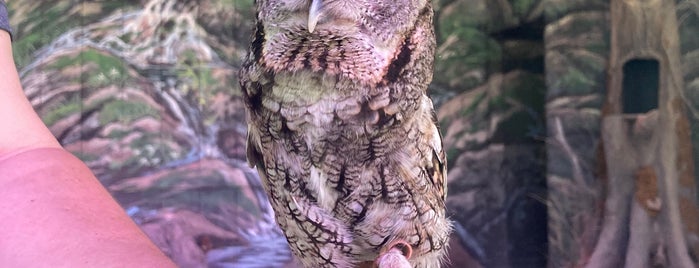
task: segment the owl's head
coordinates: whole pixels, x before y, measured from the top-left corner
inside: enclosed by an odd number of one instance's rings
[[[388,64],[415,29],[417,21],[428,15],[431,21],[431,11],[430,0],[258,0],[258,30],[263,27],[265,42],[261,50],[267,64],[280,70],[292,70],[308,69],[333,73],[333,67],[341,68],[347,76],[364,77],[376,75]],[[349,57],[353,61],[347,69],[339,65],[345,64]]]
[[[273,23],[280,27],[291,28],[302,28],[312,33],[318,30],[346,31],[350,33],[357,31],[361,31],[368,34],[374,34],[383,39],[390,38],[389,34],[398,35],[404,33],[405,29],[414,23],[420,12],[426,7],[428,0],[258,0],[258,12],[263,21]]]

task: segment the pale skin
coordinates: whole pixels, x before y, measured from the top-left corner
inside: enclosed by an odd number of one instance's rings
[[[128,216],[98,181],[85,164],[63,149],[35,112],[25,96],[22,89],[12,55],[10,35],[0,29],[0,266],[7,267],[176,267],[147,237]]]

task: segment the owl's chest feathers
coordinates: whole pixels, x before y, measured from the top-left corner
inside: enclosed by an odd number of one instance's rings
[[[316,73],[321,73],[332,76],[338,76],[349,79],[365,81],[371,83],[376,83],[382,80],[386,74],[391,63],[397,52],[395,45],[378,44],[369,37],[359,33],[347,33],[340,35],[328,30],[320,30],[313,34],[301,29],[291,28],[280,31],[271,32],[262,49],[263,53],[261,60],[266,67],[276,72],[295,72],[307,70]]]
[[[382,128],[390,127],[413,112],[411,103],[418,103],[414,100],[403,97],[406,93],[399,90],[393,90],[386,86],[369,86],[346,79],[341,79],[334,76],[320,75],[306,71],[301,71],[288,74],[277,74],[270,91],[266,92],[262,102],[263,107],[280,116],[290,131],[303,133],[315,134],[318,138],[328,132],[350,132],[359,135],[369,132],[376,132]]]
[[[353,167],[361,167],[389,154],[404,140],[386,132],[405,133],[398,130],[407,127],[404,121],[415,113],[407,103],[414,102],[403,97],[403,92],[392,90],[387,87],[367,87],[354,82],[329,76],[324,77],[308,72],[278,73],[274,78],[274,85],[266,92],[262,102],[264,108],[271,116],[267,117],[271,121],[279,121],[278,130],[268,129],[273,137],[277,135],[277,142],[284,145],[285,150],[275,153],[297,163],[305,161],[298,159],[307,158],[312,164],[306,169],[297,171],[305,174],[303,179],[308,191],[313,193],[315,202],[321,207],[331,212],[336,205],[338,199],[363,186],[360,186],[363,175],[355,171],[351,177],[348,170],[341,180],[338,173],[343,173],[336,167],[325,162],[340,162]]]

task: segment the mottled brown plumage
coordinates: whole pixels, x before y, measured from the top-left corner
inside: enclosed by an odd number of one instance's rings
[[[408,260],[413,267],[438,267],[444,258],[450,224],[445,215],[446,181],[446,161],[432,103],[425,92],[431,80],[435,42],[432,24],[432,8],[429,0],[257,0],[257,23],[249,55],[239,74],[248,112],[248,161],[257,167],[276,214],[276,218],[295,254],[306,267],[358,267],[375,261],[399,263],[391,254],[406,251],[393,245],[409,244],[412,251]]]

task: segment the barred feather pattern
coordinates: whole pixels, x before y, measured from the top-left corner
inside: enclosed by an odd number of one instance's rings
[[[258,0],[257,22],[249,54],[240,71],[240,82],[246,104],[249,125],[247,151],[248,161],[257,168],[276,214],[276,219],[296,256],[307,267],[356,267],[375,260],[386,247],[397,241],[405,241],[413,247],[413,254],[409,261],[413,267],[439,267],[443,261],[451,225],[445,214],[446,182],[446,160],[433,106],[426,92],[431,79],[435,44],[431,3],[426,0],[323,0],[327,18],[312,34],[303,23],[310,0]]]

